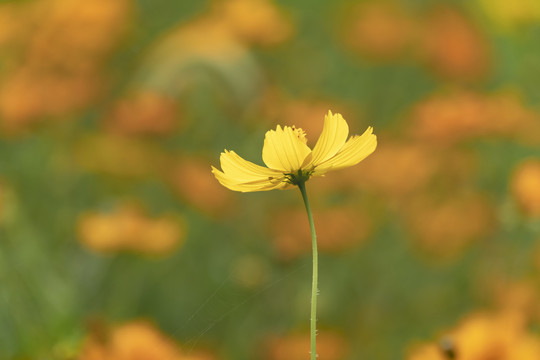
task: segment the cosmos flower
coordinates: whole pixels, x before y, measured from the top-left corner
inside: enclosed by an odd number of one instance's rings
[[[349,126],[340,113],[333,114],[329,111],[325,118],[323,129],[319,138],[313,149],[308,148],[305,132],[300,128],[286,126],[282,127],[278,125],[276,130],[271,130],[266,133],[262,153],[263,160],[267,167],[257,165],[242,158],[233,151],[226,150],[220,155],[221,171],[212,166],[212,172],[220,183],[231,190],[243,192],[266,191],[276,189],[286,189],[294,185],[302,184],[313,176],[321,176],[332,170],[337,170],[355,165],[364,159],[374,151],[377,145],[376,136],[372,134],[374,128],[370,127],[361,135],[354,135],[347,140],[349,133]]]

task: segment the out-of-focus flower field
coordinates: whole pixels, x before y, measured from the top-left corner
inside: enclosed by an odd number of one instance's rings
[[[278,124],[302,126],[311,141],[318,138],[326,111],[341,112],[355,134],[372,125],[378,138],[378,150],[357,166],[308,181],[320,245],[319,352],[320,360],[487,360],[540,360],[540,2],[533,0],[284,1],[256,0],[179,1],[171,0],[0,0],[0,358],[71,360],[301,360],[309,357],[309,309],[311,278],[311,249],[309,227],[298,189],[244,194],[221,187],[209,170],[225,147],[259,164],[264,133]]]

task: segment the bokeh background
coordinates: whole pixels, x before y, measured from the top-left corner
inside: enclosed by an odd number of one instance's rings
[[[310,233],[298,190],[243,194],[222,188],[210,173],[210,164],[219,165],[219,153],[226,147],[259,164],[264,133],[277,124],[302,126],[312,141],[318,137],[326,111],[341,112],[355,134],[372,124],[380,142],[375,153],[356,167],[308,181],[320,241],[319,353],[322,360],[387,359],[442,360],[446,358],[514,360],[540,359],[540,3],[536,0],[279,1],[259,0],[178,1],[174,0],[1,0],[0,5],[0,358],[105,360],[166,359],[217,360],[296,360],[309,358]]]

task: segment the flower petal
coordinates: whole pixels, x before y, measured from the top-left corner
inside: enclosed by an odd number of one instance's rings
[[[354,136],[350,138],[336,155],[317,166],[313,174],[315,176],[322,175],[331,170],[337,170],[355,165],[371,154],[376,149],[377,143],[377,139],[375,135],[373,135],[373,128],[369,127],[361,136]]]
[[[267,191],[277,189],[283,189],[287,188],[291,185],[284,182],[272,180],[268,179],[268,178],[246,183],[239,183],[234,180],[226,174],[220,171],[214,167],[212,167],[212,172],[218,181],[224,186],[233,191],[246,192]]]
[[[212,166],[212,172],[220,183],[224,186],[232,190],[245,192],[252,191],[262,191],[283,188],[289,184],[283,182],[284,177],[282,173],[278,171],[269,169],[255,164],[244,159],[238,155],[233,151],[226,151],[221,154],[220,161],[223,172]]]
[[[265,178],[270,177],[282,177],[283,175],[281,172],[258,165],[246,160],[241,157],[233,151],[224,150],[220,157],[220,161],[223,172],[230,176],[235,178],[239,182],[248,182],[260,179],[261,177]]]
[[[349,131],[348,125],[340,113],[332,114],[330,110],[327,115],[326,114],[322,132],[312,152],[313,157],[310,163],[316,166],[322,163],[337,154],[339,150],[343,147],[347,139]]]
[[[305,160],[311,153],[311,149],[306,145],[305,141],[298,136],[298,132],[288,126],[284,126],[283,130],[278,124],[276,130],[271,130],[267,132],[265,137],[262,156],[264,162],[269,168],[289,173],[300,169]]]

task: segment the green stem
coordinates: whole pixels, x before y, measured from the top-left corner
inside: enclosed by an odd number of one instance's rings
[[[312,214],[304,182],[300,182],[298,186],[301,192],[306,209],[308,217],[311,232],[312,244],[313,265],[312,280],[311,309],[310,329],[311,339],[311,360],[316,360],[317,356],[316,349],[316,341],[317,331],[316,329],[317,313],[318,279],[318,254],[316,236],[315,228]]]

